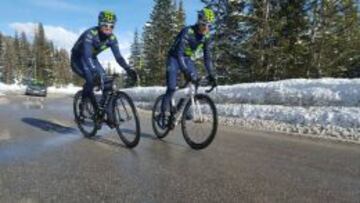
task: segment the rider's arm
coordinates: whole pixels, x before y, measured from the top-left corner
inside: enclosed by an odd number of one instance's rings
[[[187,66],[184,59],[185,55],[185,46],[187,45],[189,36],[188,35],[188,29],[183,29],[182,32],[179,37],[179,43],[178,48],[176,53],[177,57],[180,67],[180,68],[183,72],[187,70]]]
[[[116,37],[114,35],[110,37],[112,38],[111,41],[111,46],[110,46],[116,60],[118,64],[126,70],[129,70],[130,68],[129,66],[121,54],[120,51]]]
[[[204,54],[203,53],[204,58],[204,62],[206,70],[209,75],[212,75],[213,73],[212,59],[210,49],[210,41],[211,40],[207,39],[204,44],[204,50],[203,48]]]

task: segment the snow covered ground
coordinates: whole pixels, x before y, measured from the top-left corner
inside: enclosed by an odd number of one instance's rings
[[[80,91],[81,87],[78,87],[71,84],[68,84],[70,85],[60,87],[56,87],[54,86],[48,87],[48,93],[59,94],[75,94],[79,89]],[[13,92],[20,93],[24,93],[26,89],[26,86],[24,85],[18,85],[16,84],[8,85],[1,83],[0,84],[0,95],[5,95],[6,93]]]
[[[360,106],[360,79],[342,79],[325,78],[321,79],[312,80],[304,79],[296,79],[262,83],[247,83],[229,86],[220,86],[217,91],[214,91],[211,95],[215,100],[216,103],[232,103],[272,105],[301,106]],[[166,88],[160,87],[148,87],[144,88],[133,88],[128,90],[137,101],[153,101],[156,97],[164,92]]]
[[[2,83],[0,83],[0,94],[5,94],[7,92],[25,91],[25,89],[26,87],[22,85],[19,85],[15,84],[9,85]]]
[[[81,89],[82,89],[82,87],[74,86],[73,84],[69,84],[69,85],[62,87],[57,87],[51,86],[53,87],[48,87],[48,93],[59,94],[69,94],[73,95],[78,91]]]
[[[302,79],[296,79],[273,82],[261,83],[250,83],[227,86],[222,86],[209,95],[215,100],[220,118],[221,123],[228,125],[235,125],[250,128],[314,135],[321,137],[343,139],[360,142],[360,79],[342,79],[325,78],[312,80]],[[157,97],[165,92],[165,87],[137,87],[123,90],[129,93],[139,107],[150,110],[154,101]],[[71,85],[61,88],[49,87],[48,92],[58,94],[73,94],[81,88]],[[0,84],[0,94],[10,91],[25,91],[25,86],[7,85]],[[183,95],[185,91],[180,91],[176,97]]]

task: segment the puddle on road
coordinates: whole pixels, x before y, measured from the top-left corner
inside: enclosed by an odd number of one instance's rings
[[[6,105],[10,103],[9,99],[0,95],[0,105]]]
[[[9,131],[5,129],[5,130],[0,131],[0,141],[9,140],[11,138],[10,133]]]
[[[24,105],[26,109],[44,109],[44,104],[45,98],[33,97],[26,97],[25,101],[23,102],[23,106]]]
[[[33,127],[38,128],[46,133],[40,136],[33,130],[29,130],[26,138],[18,139],[14,142],[7,143],[0,146],[0,164],[23,160],[28,160],[32,158],[35,158],[54,149],[74,142],[78,140],[84,139],[80,132],[75,128],[70,126],[66,126],[48,121],[39,119],[29,118],[24,118],[23,122]],[[10,132],[6,130],[2,130],[4,131],[0,131],[0,145],[3,140],[11,139]],[[31,138],[29,137],[34,136]]]

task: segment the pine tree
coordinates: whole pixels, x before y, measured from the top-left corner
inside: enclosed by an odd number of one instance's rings
[[[314,1],[316,0],[308,2],[309,12],[309,16],[313,16],[309,20],[311,26],[310,31],[310,37],[311,41],[310,46],[311,53],[309,59],[310,59],[309,72],[315,72],[317,77],[358,77],[360,74],[358,68],[360,63],[359,54],[359,22],[358,9],[359,3],[355,0],[346,0],[330,1],[322,0]]]
[[[335,65],[341,61],[343,61],[344,66],[346,67],[346,71],[344,75],[346,77],[360,77],[360,16],[359,12],[360,8],[360,3],[355,0],[351,1],[344,1],[344,5],[347,9],[344,10],[344,19],[343,17],[344,22],[342,25],[342,36],[339,38],[345,41],[344,43],[340,42],[340,43],[345,50],[340,53],[342,53],[339,58],[334,64]]]
[[[142,86],[143,84],[144,86],[146,77],[145,78],[145,73],[143,65],[143,61],[142,46],[141,39],[139,38],[139,34],[137,30],[137,28],[134,33],[134,38],[133,42],[131,46],[131,54],[129,60],[129,65],[136,69],[140,77],[140,80]]]
[[[15,78],[16,60],[16,55],[14,47],[14,43],[12,39],[8,39],[5,43],[4,65],[3,76],[3,81],[7,84],[11,84],[15,82]]]
[[[44,52],[44,66],[44,75],[45,77],[44,82],[48,85],[52,85],[57,76],[56,77],[55,59],[55,49],[54,45],[52,41],[47,41],[46,39],[46,44]]]
[[[48,85],[52,84],[55,77],[54,76],[54,60],[53,56],[54,54],[53,52],[54,48],[53,44],[46,39],[45,34],[44,28],[42,24],[43,23],[39,23],[37,28],[36,30],[34,42],[35,65],[34,76],[36,79],[44,82]]]
[[[145,71],[150,71],[151,75],[146,73],[146,81],[147,85],[160,85],[164,83],[165,77],[165,70],[167,54],[173,41],[175,37],[176,31],[176,11],[171,1],[171,0],[155,0],[155,5],[152,12],[150,18],[150,22],[146,26],[144,30],[144,59]]]
[[[215,31],[214,36],[213,50],[214,54],[213,60],[218,74],[220,83],[237,83],[241,81],[247,81],[252,77],[252,73],[248,63],[248,55],[241,46],[249,32],[247,23],[240,23],[242,19],[246,14],[244,10],[246,3],[247,2],[242,0],[238,1],[216,0],[201,0],[216,13],[216,20],[214,28]]]
[[[179,32],[185,27],[186,16],[183,3],[183,0],[180,0],[179,5],[177,10],[176,23],[176,31]]]
[[[14,42],[14,46],[16,57],[16,67],[14,71],[15,73],[15,77],[16,81],[23,82],[24,82],[23,79],[27,79],[28,77],[28,70],[27,70],[29,63],[30,49],[30,45],[26,38],[26,36],[24,32],[22,32],[20,36],[19,36],[18,32],[15,33]]]
[[[22,75],[23,78],[29,80],[27,79],[31,78],[31,60],[32,56],[31,51],[31,46],[29,42],[25,33],[26,32],[22,32],[20,38],[20,45],[21,49],[19,54],[21,59],[21,63]]]
[[[3,75],[4,69],[4,50],[5,52],[4,47],[4,38],[2,34],[0,32],[0,81],[3,81],[4,80],[3,76],[5,75]]]
[[[279,2],[276,4],[273,3],[272,12],[276,14],[270,17],[270,27],[273,38],[272,54],[270,59],[272,66],[268,68],[266,80],[275,80],[287,78],[293,78],[304,77],[306,74],[306,68],[309,64],[307,58],[310,57],[309,53],[310,53],[308,44],[310,40],[307,35],[309,28],[309,24],[307,21],[306,12],[304,9],[306,4],[306,0],[299,0],[295,1],[289,1]]]
[[[53,73],[54,77],[54,84],[59,85],[64,85],[69,84],[72,80],[72,72],[70,68],[69,54],[68,53],[65,49],[60,49],[58,50],[54,50],[54,69]]]
[[[34,63],[34,73],[33,77],[38,80],[44,81],[45,79],[45,62],[46,44],[46,40],[43,26],[40,22],[35,30],[34,47],[35,60]]]
[[[21,50],[20,39],[17,31],[16,30],[14,40],[14,44],[13,44],[15,56],[17,60],[16,61],[15,66],[13,71],[15,79],[14,77],[14,79],[19,82],[22,80],[22,60],[20,52]]]

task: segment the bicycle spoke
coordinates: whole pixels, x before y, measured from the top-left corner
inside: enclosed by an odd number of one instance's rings
[[[124,93],[122,93],[117,96],[115,105],[116,104],[114,108],[115,118],[119,123],[120,125],[117,126],[116,129],[120,138],[128,147],[132,147],[136,146],[139,141],[140,133],[140,126],[139,121],[136,114],[136,110],[134,105],[131,99]],[[125,119],[122,118],[123,115],[125,115]]]
[[[212,141],[216,133],[217,129],[217,115],[215,106],[210,98],[206,95],[201,94],[196,96],[195,100],[193,102],[189,102],[184,110],[182,124],[182,129],[184,137],[186,141],[192,148],[196,149],[200,149],[204,148],[209,145]],[[192,119],[191,121],[186,118],[189,112],[187,111],[193,112]]]

